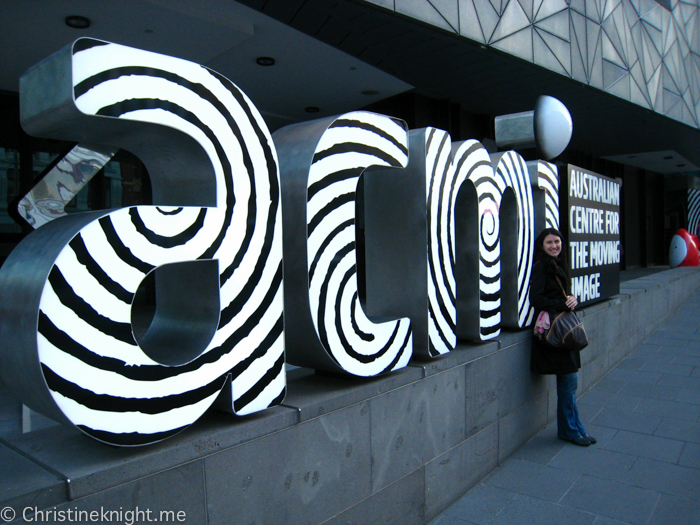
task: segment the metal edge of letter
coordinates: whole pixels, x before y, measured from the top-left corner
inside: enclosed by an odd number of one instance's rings
[[[328,356],[315,333],[310,313],[306,243],[306,209],[308,178],[308,172],[318,140],[335,118],[325,118],[283,127],[275,131],[272,136],[280,163],[280,176],[282,195],[283,244],[285,256],[283,268],[285,284],[284,291],[284,303],[285,331],[287,362],[293,365],[312,368],[334,369],[334,363]]]
[[[14,395],[30,408],[64,424],[70,424],[69,419],[59,410],[49,392],[39,359],[36,333],[39,322],[40,303],[43,287],[48,277],[55,259],[63,248],[85,224],[104,214],[100,212],[66,217],[63,221],[53,221],[31,234],[33,242],[20,242],[9,255],[0,270],[0,371],[4,383],[10,387]]]
[[[363,176],[365,261],[357,261],[365,264],[367,314],[375,318],[410,317],[413,336],[413,356],[429,356],[428,326],[427,317],[428,303],[426,251],[427,244],[426,187],[425,181],[426,158],[424,130],[410,130],[408,134],[409,158],[407,167],[367,170]]]
[[[446,131],[430,128],[409,131],[409,162],[407,168],[399,169],[368,170],[364,176],[364,201],[367,272],[367,305],[371,313],[378,317],[410,317],[413,331],[413,357],[432,358],[453,350],[456,344],[454,292],[454,257],[451,244],[451,193],[454,189],[451,180],[453,174],[450,149],[451,141]]]

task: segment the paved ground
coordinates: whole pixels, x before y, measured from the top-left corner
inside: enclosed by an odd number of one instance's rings
[[[579,399],[579,409],[588,432],[599,440],[597,444],[583,448],[557,440],[555,423],[547,427],[497,469],[431,523],[431,525],[611,525],[634,524],[657,525],[668,524],[679,525],[700,524],[700,294],[696,294],[629,356]]]

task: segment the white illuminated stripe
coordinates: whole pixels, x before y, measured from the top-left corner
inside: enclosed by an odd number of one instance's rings
[[[281,391],[283,391],[286,385],[286,373],[283,366],[279,374],[268,384],[258,396],[256,400],[259,404],[266,406],[271,406],[272,402],[279,396]],[[239,415],[247,415],[255,412],[257,410],[250,410],[251,403],[238,412]],[[238,392],[244,391],[244,387],[238,384],[233,389]]]
[[[148,357],[136,344],[130,345],[116,339],[102,332],[86,322],[70,309],[63,305],[51,286],[47,284],[44,289],[41,302],[41,310],[52,322],[57,328],[67,334],[77,343],[96,355],[120,360],[131,366],[150,365],[158,364]],[[46,348],[39,346],[39,356],[41,361],[49,359],[46,353],[50,353],[53,347]]]
[[[97,431],[107,432],[117,435],[121,434],[134,433],[146,435],[170,431],[190,424],[200,418],[212,404],[215,400],[219,393],[214,394],[194,404],[176,408],[157,414],[149,414],[138,412],[110,412],[90,409],[78,403],[55,392],[52,392],[53,398],[63,413],[75,426],[84,426]]]
[[[256,385],[255,377],[263,375],[273,368],[276,362],[284,351],[284,343],[282,333],[280,336],[266,353],[261,357],[253,361],[250,366],[251,372],[256,372],[246,376],[242,376],[233,380],[234,394],[245,393],[252,389]],[[238,395],[233,398],[238,399],[242,396]]]
[[[41,361],[58,375],[64,379],[98,395],[107,395],[115,397],[128,397],[134,399],[147,399],[163,397],[185,393],[204,384],[210,383],[223,375],[220,363],[208,363],[195,370],[177,375],[157,380],[145,380],[131,379],[112,371],[99,369],[91,366],[53,346],[44,338],[40,334],[38,342],[41,348],[51,347],[51,352],[46,352],[46,358]],[[159,366],[154,361],[151,366]]]
[[[84,299],[90,306],[102,315],[118,322],[130,322],[131,310],[131,303],[126,303],[108,292],[78,260],[75,253],[70,247],[66,247],[59,255],[54,265],[59,269],[69,285],[77,295]]]
[[[309,257],[308,265],[310,270],[314,260],[319,253],[323,244],[330,236],[332,232],[345,222],[355,219],[355,206],[354,201],[342,205],[334,210],[322,221],[318,225],[310,236],[308,237],[307,250]],[[332,241],[334,245],[339,250],[356,240],[354,225],[350,225],[337,233],[335,239]],[[328,246],[322,254],[322,260],[327,260],[329,265],[334,255],[330,251]],[[315,273],[314,278],[320,278]],[[339,240],[342,244],[338,244]]]
[[[429,338],[434,349],[441,355],[455,349],[457,340],[454,328],[456,321],[454,262],[454,250],[450,255],[450,246],[449,233],[454,231],[454,208],[450,211],[450,192],[457,176],[451,158],[451,141],[449,135],[441,130],[431,130],[433,138],[429,164],[426,160],[426,182],[428,203],[430,251],[428,253],[428,281],[427,286],[429,303],[432,310],[432,316],[429,312]],[[432,261],[433,273],[429,270]]]
[[[82,228],[79,234],[82,238],[89,254],[101,269],[113,280],[129,292],[135,293],[146,274],[125,262],[117,256],[112,246],[107,239],[99,222],[95,221]]]
[[[318,312],[318,307],[322,293],[322,287],[325,280],[330,271],[331,266],[336,260],[337,254],[355,239],[353,228],[346,228],[333,238],[323,252],[318,260],[313,277],[309,283],[309,291],[311,307],[311,314],[316,319]],[[345,258],[354,262],[355,254],[354,249]],[[316,254],[309,253],[310,265]]]

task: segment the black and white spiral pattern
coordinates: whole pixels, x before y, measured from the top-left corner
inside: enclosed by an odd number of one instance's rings
[[[154,123],[177,129],[194,138],[209,156],[216,176],[217,208],[137,206],[113,211],[84,227],[61,252],[45,285],[40,304],[38,344],[40,363],[53,399],[69,420],[84,432],[100,440],[117,445],[140,445],[164,439],[193,423],[215,401],[230,374],[234,412],[245,415],[280,403],[285,391],[282,284],[282,257],[279,176],[276,154],[267,128],[254,106],[235,85],[211,70],[187,61],[94,40],[81,39],[73,47],[73,81],[76,107],[85,114]],[[212,340],[200,356],[181,366],[164,366],[150,359],[139,347],[131,330],[131,304],[139,284],[152,269],[165,264],[205,259],[218,259],[220,279],[220,322]]]
[[[545,161],[539,160],[537,163],[538,174],[537,178],[538,184],[538,188],[544,191],[545,201],[545,228],[554,228],[559,229],[559,177],[556,165]]]
[[[479,309],[479,332],[481,340],[492,339],[500,333],[501,319],[501,309],[500,226],[499,213],[501,197],[505,188],[502,180],[500,181],[494,176],[494,172],[488,152],[477,140],[469,140],[457,145],[453,152],[453,163],[455,171],[455,186],[458,188],[468,180],[475,185],[478,200],[479,232],[479,290],[480,294]],[[452,198],[452,207],[457,197],[456,190]]]
[[[323,134],[315,150],[308,177],[307,204],[307,241],[309,296],[312,320],[320,340],[328,353],[343,370],[358,376],[371,376],[406,366],[412,352],[412,332],[408,317],[376,324],[366,317],[358,297],[356,259],[356,211],[355,198],[358,179],[365,168],[371,166],[404,167],[408,162],[407,134],[404,122],[381,115],[365,112],[354,112],[343,115],[334,121]]]
[[[429,352],[432,357],[452,351],[456,345],[456,307],[455,303],[456,287],[454,271],[455,259],[454,232],[454,206],[451,199],[456,197],[455,177],[456,173],[452,164],[450,135],[445,131],[429,127],[426,136],[426,184],[428,243],[427,251],[428,261],[428,310]]]
[[[537,187],[544,192],[545,216],[544,228],[554,228],[559,229],[559,177],[556,165],[542,160],[537,160]],[[525,326],[529,325],[534,319],[535,311],[533,307],[529,305],[529,298],[527,301],[529,311],[525,317]],[[534,244],[528,263],[528,275],[531,274],[534,254]],[[525,293],[528,298],[530,288],[528,279]]]
[[[506,187],[510,187],[514,192],[518,208],[517,245],[517,259],[518,263],[517,276],[518,302],[518,327],[528,326],[532,321],[534,316],[529,300],[529,286],[534,250],[534,203],[528,170],[524,159],[518,154],[513,151],[508,151],[501,156],[498,164],[494,168],[498,186],[502,189],[500,198]]]
[[[692,189],[688,189],[688,231],[692,234],[700,236],[700,190]]]
[[[460,186],[466,178],[473,183],[476,189],[479,209],[479,232],[480,308],[479,331],[482,340],[492,339],[500,333],[502,315],[501,288],[501,234],[500,211],[503,195],[507,187],[513,190],[518,208],[517,256],[518,264],[517,278],[518,296],[518,322],[520,327],[527,325],[531,319],[532,313],[529,303],[528,292],[532,255],[534,247],[534,222],[532,189],[525,161],[517,153],[510,151],[501,155],[495,167],[486,149],[477,140],[468,140],[455,147],[453,161],[456,172],[456,187]]]

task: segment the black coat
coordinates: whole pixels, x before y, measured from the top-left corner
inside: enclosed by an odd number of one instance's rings
[[[532,271],[529,296],[531,305],[536,309],[536,320],[542,310],[550,313],[555,312],[567,311],[566,296],[570,294],[570,286],[568,277],[557,259],[546,256],[534,263]],[[573,373],[579,370],[581,366],[579,351],[569,351],[552,348],[544,344],[537,338],[533,336],[531,359],[531,370],[536,373],[545,374],[564,374]],[[567,294],[562,292],[562,288],[556,279],[557,275]]]

